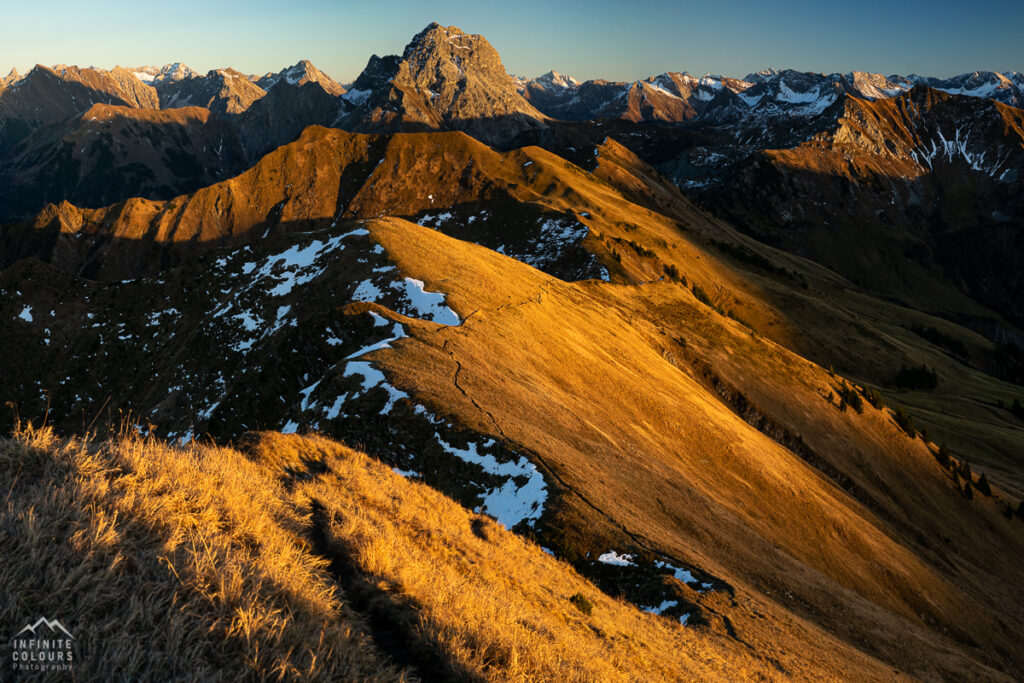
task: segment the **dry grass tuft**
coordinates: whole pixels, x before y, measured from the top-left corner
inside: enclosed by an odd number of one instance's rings
[[[0,475],[7,492],[0,518],[0,575],[3,587],[2,620],[10,629],[40,615],[61,619],[76,637],[75,677],[86,680],[157,679],[164,680],[399,679],[402,674],[374,651],[326,568],[327,561],[309,552],[304,532],[309,523],[286,500],[281,484],[236,451],[193,446],[178,450],[153,440],[130,438],[108,443],[59,440],[50,430],[26,428],[0,443]]]

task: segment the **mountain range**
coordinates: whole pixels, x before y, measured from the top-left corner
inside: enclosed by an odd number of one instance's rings
[[[644,679],[764,678],[1014,680],[1024,673],[1021,584],[1024,580],[1024,243],[1022,74],[980,72],[950,79],[767,70],[738,79],[670,72],[632,83],[577,80],[553,71],[531,80],[510,76],[487,39],[431,23],[397,55],[371,57],[356,81],[342,86],[307,61],[257,78],[226,68],[198,74],[182,64],[109,70],[41,67],[0,81],[0,387],[14,411],[1,417],[4,475],[15,500],[0,529],[24,526],[18,505],[49,511],[54,538],[65,532],[50,489],[90,502],[81,514],[146,520],[122,529],[125,582],[181,592],[206,635],[195,651],[245,652],[254,677],[297,665],[291,628],[320,643],[308,671],[335,666],[353,646],[327,627],[365,639],[381,677]],[[535,601],[515,625],[496,606],[491,630],[468,605],[497,605],[502,589],[467,583],[462,598],[452,581],[478,573]],[[241,612],[203,577],[210,568],[247,567],[254,603]],[[177,534],[190,523],[202,540],[223,549],[193,563]],[[544,668],[545,647],[510,656],[508,642],[535,642],[539,634],[558,647],[560,667]],[[46,583],[35,606],[84,618]],[[284,580],[268,556],[316,594],[266,592]],[[0,566],[5,585],[28,586],[33,573],[7,559]],[[56,550],[51,582],[76,575],[72,551]],[[450,582],[434,593],[389,556]],[[565,666],[575,641],[610,659]],[[273,518],[242,531],[253,498]],[[101,547],[72,528],[60,549]],[[128,670],[90,651],[95,672]],[[284,614],[294,622],[253,621],[244,614]],[[441,595],[467,612],[461,621],[443,610]],[[334,592],[350,607],[322,616]],[[605,617],[633,614],[617,632]],[[148,547],[165,548],[165,563],[147,557]],[[690,643],[673,656],[672,632]],[[89,567],[98,584],[109,562]],[[122,626],[102,622],[108,642]]]

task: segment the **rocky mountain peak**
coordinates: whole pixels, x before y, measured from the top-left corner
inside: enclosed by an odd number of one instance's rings
[[[258,86],[268,91],[282,82],[295,86],[300,86],[310,83],[317,83],[327,92],[332,95],[338,96],[344,93],[345,89],[339,84],[320,70],[308,60],[304,59],[294,65],[277,73],[269,73],[255,81]]]
[[[149,81],[154,84],[174,82],[190,78],[198,77],[200,74],[181,62],[176,62],[161,67],[151,66],[142,66],[131,69],[138,76],[143,80],[148,80],[139,75],[141,74],[150,76]]]
[[[434,22],[415,36],[405,48],[402,58],[407,76],[419,86],[440,84],[446,81],[458,81],[471,76],[497,88],[504,87],[513,88],[513,82],[501,62],[499,54],[483,36],[467,34],[455,26],[443,27]]]
[[[8,75],[0,80],[0,88],[7,87],[21,79],[21,77],[16,69],[12,68]]]
[[[579,86],[581,82],[576,79],[554,70],[552,70],[535,79],[535,82],[549,87],[566,88],[573,88]]]
[[[341,125],[350,130],[373,132],[406,128],[425,129],[461,129],[489,142],[508,140],[519,132],[543,122],[547,118],[521,96],[514,80],[506,71],[497,52],[484,37],[465,33],[455,26],[445,27],[433,22],[411,39],[401,56],[371,57],[366,67],[345,98],[351,108],[340,120]]]
[[[381,88],[396,74],[401,57],[397,55],[380,56],[372,54],[366,66],[351,86],[350,92],[368,92]]]
[[[781,74],[780,70],[773,68],[766,68],[754,73],[748,74],[743,80],[750,83],[758,83],[774,79]]]
[[[238,114],[248,109],[252,104],[266,94],[265,90],[254,83],[244,74],[232,68],[222,68],[209,71],[205,76],[192,77],[174,81],[165,81],[159,84],[160,103],[162,108],[193,106],[205,107],[215,114]]]

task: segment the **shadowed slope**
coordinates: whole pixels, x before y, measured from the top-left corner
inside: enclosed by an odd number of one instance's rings
[[[762,238],[829,266],[860,285],[923,310],[965,315],[964,295],[975,298],[1020,323],[1024,318],[1024,282],[1019,275],[1024,249],[1016,229],[1024,218],[1021,168],[1024,164],[1024,111],[989,100],[956,96],[920,86],[900,97],[872,102],[847,97],[844,110],[833,128],[792,149],[766,151],[754,157],[740,172],[728,194],[709,198],[717,210]]]
[[[122,67],[106,71],[58,65],[51,69],[37,64],[25,77],[0,91],[0,152],[4,152],[40,126],[61,121],[85,111],[95,103],[99,103],[157,110],[160,106],[156,90],[140,81]]]
[[[230,176],[245,167],[243,152],[236,130],[204,109],[196,107],[166,110],[143,109],[97,104],[79,116],[60,123],[42,127],[13,147],[0,162],[0,174],[5,181],[0,188],[0,220],[13,220],[31,217],[47,204],[65,201],[85,207],[101,207],[130,196],[165,199],[206,186]]]

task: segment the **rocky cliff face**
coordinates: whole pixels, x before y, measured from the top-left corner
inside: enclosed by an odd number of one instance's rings
[[[341,127],[351,130],[373,132],[404,129],[421,130],[455,129],[463,130],[480,139],[495,143],[509,140],[521,131],[541,125],[547,119],[518,93],[513,79],[507,74],[495,49],[482,36],[466,34],[457,28],[432,24],[412,39],[401,56],[372,57],[364,71],[344,97],[350,108],[339,120]]]

